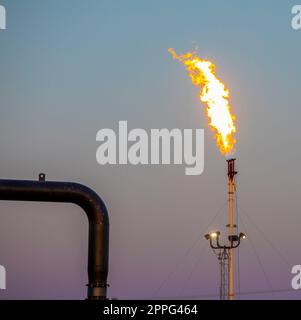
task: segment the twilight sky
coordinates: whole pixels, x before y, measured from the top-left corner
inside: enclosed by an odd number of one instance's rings
[[[218,266],[216,258],[202,237],[210,229],[223,229],[227,219],[225,161],[217,149],[198,95],[198,89],[192,85],[182,65],[174,61],[166,50],[171,47],[181,54],[198,46],[199,55],[215,62],[218,75],[230,90],[232,108],[237,122],[238,203],[241,220],[240,229],[250,237],[240,248],[241,292],[291,288],[291,266],[301,263],[300,245],[301,241],[300,224],[301,158],[299,130],[300,126],[301,32],[291,29],[291,7],[299,1],[281,0],[248,1],[230,0],[147,1],[53,0],[0,0],[7,10],[7,30],[0,32],[0,177],[10,179],[37,179],[38,172],[45,172],[49,180],[77,181],[90,186],[104,198],[110,214],[110,297],[127,298],[190,297],[218,293]],[[73,205],[0,202],[0,263],[7,269],[7,291],[0,291],[0,298],[84,299],[86,293],[87,273],[87,221],[80,209]],[[205,170],[201,176],[184,176],[184,166],[99,166],[94,155],[98,146],[95,137],[98,130],[107,127],[117,130],[119,120],[127,120],[129,128],[205,128]],[[241,298],[301,298],[301,292],[248,295]],[[220,209],[224,208],[216,219],[211,222]]]

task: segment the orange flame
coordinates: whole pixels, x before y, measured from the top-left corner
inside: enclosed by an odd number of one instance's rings
[[[194,85],[201,87],[200,96],[200,100],[207,105],[206,111],[210,120],[209,124],[215,132],[216,142],[222,154],[225,155],[233,153],[236,141],[233,134],[237,131],[234,123],[235,117],[231,113],[231,108],[229,102],[229,92],[221,81],[215,76],[215,66],[211,61],[202,60],[196,55],[193,53],[189,53],[178,56],[173,48],[168,49],[174,59],[178,60],[184,64]]]

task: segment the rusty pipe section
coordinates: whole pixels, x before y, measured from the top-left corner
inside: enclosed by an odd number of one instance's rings
[[[73,203],[81,207],[86,214],[89,222],[88,266],[88,280],[89,278],[87,299],[106,299],[108,267],[109,245],[109,220],[107,210],[105,205],[101,198],[91,189],[81,184],[69,182],[63,182],[45,181],[45,175],[40,173],[39,181],[21,180],[0,180],[0,200],[19,201],[52,202]]]

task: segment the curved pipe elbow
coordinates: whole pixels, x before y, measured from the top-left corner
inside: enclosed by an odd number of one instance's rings
[[[89,280],[88,289],[88,299],[106,299],[106,295],[108,268],[109,246],[109,219],[107,210],[105,205],[101,198],[91,189],[81,184],[69,182],[37,181],[23,180],[0,180],[0,200],[21,201],[52,202],[74,203],[82,208],[88,217],[89,225],[88,271],[88,276]]]

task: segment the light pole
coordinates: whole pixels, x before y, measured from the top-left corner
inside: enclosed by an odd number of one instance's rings
[[[232,235],[234,234],[228,236],[229,245],[221,245],[219,239],[221,234],[220,231],[215,231],[209,233],[205,235],[205,240],[209,240],[210,246],[217,255],[219,260],[220,268],[220,299],[225,300],[227,296],[229,300],[233,300],[234,295],[233,294],[233,278],[232,281],[232,291],[230,284],[230,275],[229,271],[230,265],[230,252],[241,244],[241,240],[246,238],[246,236],[243,232],[238,235]],[[217,254],[215,250],[219,250]],[[228,264],[227,262],[228,259]]]

